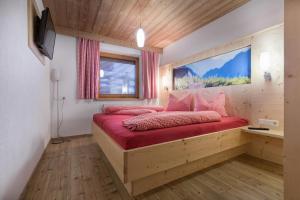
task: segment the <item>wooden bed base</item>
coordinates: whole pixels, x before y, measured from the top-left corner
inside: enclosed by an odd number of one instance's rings
[[[246,152],[246,145],[252,140],[247,133],[243,133],[240,128],[231,129],[193,137],[142,147],[129,150],[124,150],[115,142],[97,125],[93,121],[92,128],[93,136],[101,148],[114,169],[130,195],[134,196],[140,194],[157,187],[205,168],[235,157]]]

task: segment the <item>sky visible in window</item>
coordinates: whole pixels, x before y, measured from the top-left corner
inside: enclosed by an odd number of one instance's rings
[[[136,76],[136,68],[134,63],[129,62],[103,58],[101,58],[100,73],[100,94],[121,94],[132,95],[136,93],[135,89],[136,83],[135,84]]]

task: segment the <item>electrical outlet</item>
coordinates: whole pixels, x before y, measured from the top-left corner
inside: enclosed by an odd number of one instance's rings
[[[259,119],[258,122],[259,125],[263,125],[271,127],[278,127],[279,125],[279,121],[278,120],[264,119]]]

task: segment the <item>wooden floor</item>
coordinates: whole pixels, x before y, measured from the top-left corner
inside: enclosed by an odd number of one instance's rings
[[[70,141],[63,144],[56,145],[50,144],[47,148],[31,179],[22,195],[21,199],[33,199],[37,200],[56,199],[84,199],[91,200],[95,199],[106,200],[112,200],[131,199],[128,195],[116,176],[113,172],[102,152],[92,137],[80,137],[71,139]],[[219,200],[226,199],[230,200],[241,199],[249,200],[272,199],[283,199],[283,186],[282,167],[276,164],[260,160],[244,155],[229,161],[199,172],[166,185],[139,196],[134,199],[141,200]]]

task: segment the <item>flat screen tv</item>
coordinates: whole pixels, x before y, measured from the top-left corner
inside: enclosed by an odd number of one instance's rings
[[[41,19],[37,19],[36,27],[35,42],[41,53],[48,57],[48,58],[52,60],[53,56],[54,47],[55,43],[56,34],[54,26],[52,20],[49,8],[46,8],[46,9],[42,11],[42,15]]]

